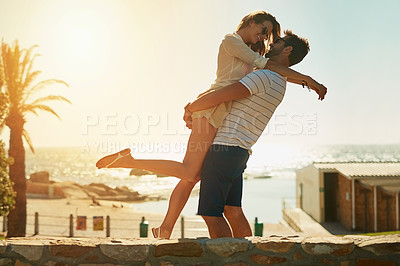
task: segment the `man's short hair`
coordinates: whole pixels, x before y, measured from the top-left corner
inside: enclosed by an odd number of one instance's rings
[[[289,62],[290,66],[294,65],[302,61],[302,59],[306,56],[310,49],[310,47],[307,39],[302,37],[300,37],[295,34],[290,30],[285,30],[284,33],[287,38],[285,38],[285,46],[292,46],[292,50],[290,55],[289,56]]]

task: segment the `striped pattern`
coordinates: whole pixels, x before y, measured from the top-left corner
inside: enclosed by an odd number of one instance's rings
[[[251,154],[251,148],[259,138],[272,116],[276,109],[283,99],[286,89],[286,79],[282,77],[278,74],[269,70],[259,70],[249,74],[239,81],[250,91],[251,95],[243,99],[233,101],[231,111],[228,115],[219,129],[215,138],[213,144],[219,144],[231,146],[238,146],[247,149]]]

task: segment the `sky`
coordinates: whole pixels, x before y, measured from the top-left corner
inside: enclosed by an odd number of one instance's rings
[[[325,101],[317,101],[317,95],[297,85],[288,84],[286,96],[259,142],[266,144],[400,144],[399,102],[400,87],[397,81],[400,37],[398,20],[399,0],[370,1],[346,0],[245,0],[203,0],[199,1],[175,0],[0,0],[0,38],[11,45],[17,39],[23,48],[39,45],[35,50],[41,56],[36,59],[35,67],[43,72],[36,81],[52,78],[64,80],[69,86],[51,86],[36,97],[49,94],[61,95],[69,99],[73,104],[51,102],[52,106],[60,116],[61,120],[47,113],[27,116],[26,128],[35,147],[50,146],[77,146],[101,152],[110,152],[126,146],[134,147],[143,153],[166,152],[182,153],[190,132],[185,128],[182,119],[183,107],[208,88],[215,78],[217,52],[224,35],[234,32],[242,17],[254,10],[264,10],[274,15],[284,29],[292,29],[294,33],[308,38],[312,50],[301,63],[293,67],[297,71],[311,76],[329,89]],[[7,130],[1,135],[8,140]]]

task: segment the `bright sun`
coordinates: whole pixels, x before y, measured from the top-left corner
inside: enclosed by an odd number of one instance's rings
[[[69,38],[69,43],[70,47],[71,55],[80,59],[85,59],[90,58],[91,55],[93,51],[94,46],[94,42],[93,33],[91,30],[84,28],[73,28],[70,32],[69,36],[66,37]]]
[[[95,73],[101,66],[101,61],[110,54],[109,46],[111,29],[113,25],[107,18],[100,15],[104,13],[89,12],[87,8],[76,11],[67,11],[60,13],[56,23],[52,26],[58,38],[53,38],[54,42],[51,47],[56,55],[58,64],[64,73],[69,73],[77,76],[81,76],[83,70],[90,69],[91,73]]]

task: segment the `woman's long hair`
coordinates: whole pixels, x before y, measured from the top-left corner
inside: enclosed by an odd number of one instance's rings
[[[279,38],[281,34],[281,28],[275,17],[268,13],[264,11],[254,11],[243,18],[238,26],[237,31],[244,28],[248,26],[251,21],[253,21],[257,24],[261,24],[265,21],[269,21],[272,23],[273,27],[272,31],[267,40],[267,45],[274,42],[278,36]],[[260,41],[254,44],[250,44],[251,49],[256,52],[261,53],[259,54],[264,55],[266,51],[266,46],[264,40],[260,40]]]

